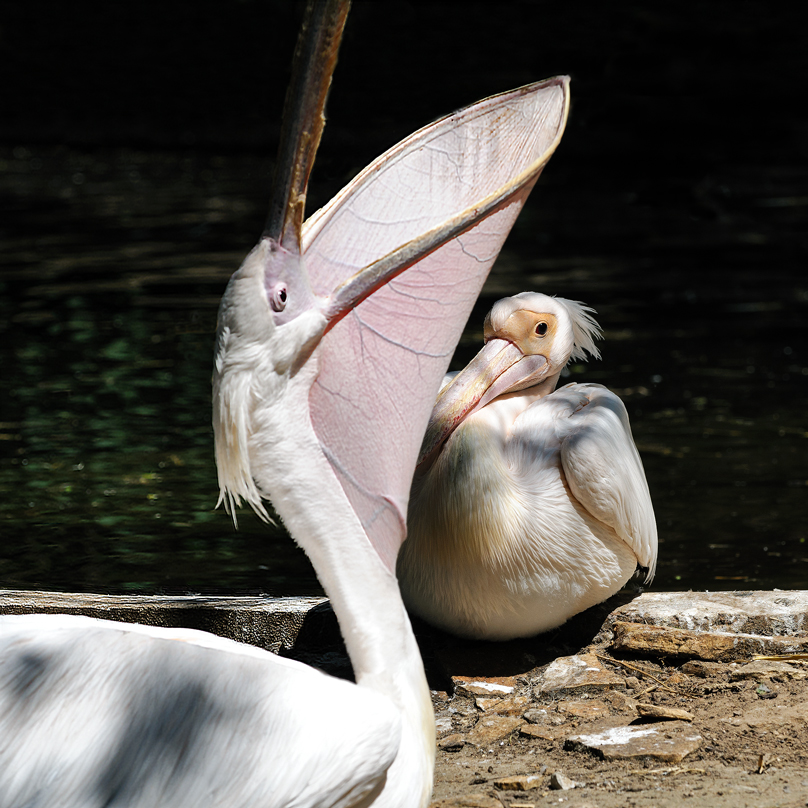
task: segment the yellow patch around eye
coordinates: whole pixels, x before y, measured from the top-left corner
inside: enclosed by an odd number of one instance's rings
[[[511,315],[495,336],[508,339],[518,346],[525,355],[548,354],[556,334],[559,322],[554,314],[546,312],[536,312],[525,310],[518,310]]]

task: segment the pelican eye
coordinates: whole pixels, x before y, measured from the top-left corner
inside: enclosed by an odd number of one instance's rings
[[[281,284],[277,284],[269,290],[269,302],[273,311],[278,312],[282,312],[286,306],[287,300],[287,290],[285,285]]]
[[[548,331],[548,324],[542,321],[538,323],[535,327],[535,332],[538,336],[542,336],[542,337],[546,335]]]

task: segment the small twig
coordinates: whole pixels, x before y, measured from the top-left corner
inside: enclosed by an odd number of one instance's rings
[[[633,776],[639,774],[660,774],[699,773],[706,774],[706,770],[702,768],[687,768],[677,766],[673,767],[656,769],[637,769],[631,770],[625,773],[626,776]]]
[[[666,690],[675,694],[678,694],[684,691],[678,691],[667,685],[657,677],[637,666],[634,666],[622,660],[616,660],[596,654],[595,653],[596,658],[600,659],[605,662],[608,662],[622,666],[627,669],[640,673],[656,682],[658,686]],[[644,691],[642,695],[648,692],[652,689],[650,687],[648,690]]]
[[[753,655],[753,660],[758,661],[795,661],[808,662],[808,653],[794,653],[792,654],[760,655],[758,654]]]
[[[668,692],[678,696],[688,696],[691,698],[701,698],[701,695],[682,688],[673,688],[654,675],[636,665],[633,665],[620,659],[614,659],[596,654],[597,659],[601,659],[605,662],[610,662],[614,665],[620,665],[625,668],[636,673],[640,673],[655,681],[656,685],[645,690],[639,694],[638,698],[652,691],[656,687],[660,687]]]
[[[595,657],[605,662],[618,665],[630,670],[640,673],[654,680],[660,685],[664,685],[664,683],[656,677],[642,668],[631,664],[622,660],[618,660],[597,654],[595,654]]]

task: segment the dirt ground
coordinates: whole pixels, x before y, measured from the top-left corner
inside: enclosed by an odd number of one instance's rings
[[[413,621],[437,713],[437,761],[433,799],[436,808],[526,808],[556,805],[572,808],[616,808],[626,806],[690,806],[694,808],[791,808],[808,805],[808,660],[808,591],[724,592],[624,593],[578,616],[550,634],[502,643],[460,640]],[[235,638],[257,638],[261,645],[348,679],[352,672],[332,609],[319,598],[268,602],[260,598],[139,598],[10,592],[0,595],[0,611],[71,611],[159,625],[184,625]],[[787,661],[755,660],[755,654],[797,654]],[[664,710],[686,712],[678,718],[640,715]],[[590,738],[611,729],[611,745]]]
[[[550,638],[499,644],[420,637],[433,688],[443,672],[445,682],[432,691],[438,728],[438,747],[433,807],[516,808],[563,805],[573,808],[624,806],[733,806],[808,806],[808,663],[797,661],[749,664],[751,657],[727,663],[621,654],[612,648],[613,633],[603,629],[583,646],[576,643],[582,632],[579,626]],[[677,762],[676,755],[651,756],[646,754],[608,760],[568,739],[617,727],[636,726],[650,720],[668,737],[699,736],[689,745],[696,747]],[[616,683],[542,693],[541,681],[550,664],[564,654],[591,654]],[[678,708],[692,715],[692,720],[641,719],[638,712],[656,707]],[[476,696],[468,691],[469,678],[493,689],[496,682],[511,682],[513,692]],[[489,739],[479,733],[484,724],[493,729]],[[450,672],[470,673],[465,680]]]

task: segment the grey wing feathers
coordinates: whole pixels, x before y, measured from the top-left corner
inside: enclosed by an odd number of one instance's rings
[[[23,617],[0,617],[0,806],[83,808],[122,806],[129,808],[228,806],[350,806],[356,798],[378,786],[397,751],[400,729],[398,714],[385,699],[356,686],[259,650],[196,632],[180,631],[170,640],[167,630],[134,627],[86,618],[40,615]]]
[[[599,384],[572,385],[577,392],[585,391],[590,402],[571,416],[569,430],[562,443],[561,462],[571,491],[581,504],[598,520],[610,526],[635,551],[640,566],[648,568],[646,583],[651,582],[655,571],[657,555],[657,527],[649,491],[642,463],[633,440],[625,406],[618,396]],[[563,388],[552,395],[563,394]]]

